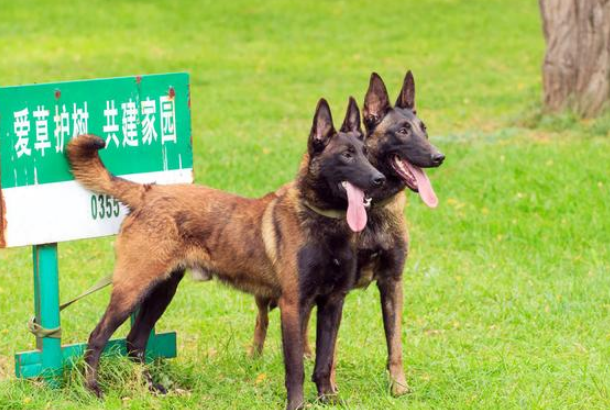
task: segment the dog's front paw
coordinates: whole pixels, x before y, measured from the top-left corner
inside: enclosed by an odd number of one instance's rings
[[[399,381],[395,380],[392,380],[391,385],[391,391],[392,395],[397,397],[400,396],[411,393],[413,391],[412,390],[407,383],[406,380]]]
[[[328,405],[337,405],[341,404],[341,400],[338,393],[330,390],[329,391],[323,394],[319,394],[318,399],[321,402]]]
[[[331,379],[330,384],[330,388],[332,393],[335,394],[339,393],[339,389],[337,384],[335,380]]]
[[[314,358],[314,354],[313,350],[308,342],[306,341],[303,346],[304,354],[304,358],[308,360],[310,360]]]
[[[300,410],[304,409],[305,406],[302,400],[298,401],[289,401],[286,406],[286,410]]]
[[[248,347],[247,353],[249,358],[253,359],[257,359],[263,356],[263,350],[262,346],[255,345],[251,345],[253,346]]]

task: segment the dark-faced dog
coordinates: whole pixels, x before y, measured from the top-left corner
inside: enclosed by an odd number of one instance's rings
[[[365,98],[363,114],[366,131],[365,143],[371,163],[386,176],[386,183],[373,192],[367,227],[358,237],[358,269],[355,287],[365,287],[375,280],[380,291],[383,320],[388,352],[387,366],[391,377],[393,395],[400,395],[409,391],[403,369],[401,331],[403,292],[402,278],[408,247],[408,235],[404,215],[405,197],[401,194],[407,187],[418,194],[429,207],[437,207],[438,200],[426,175],[422,168],[437,167],[441,165],[445,157],[429,142],[425,124],[417,117],[415,109],[415,87],[413,75],[410,71],[406,74],[399,96],[393,108],[390,103],[387,91],[382,79],[376,73],[372,74]],[[256,297],[258,312],[255,330],[253,352],[258,353],[262,352],[268,324],[268,311],[276,303],[272,300]],[[306,354],[311,351],[307,343],[307,324],[305,322],[303,340]],[[334,380],[334,359],[331,378],[333,392],[337,390]]]
[[[288,392],[288,409],[295,409],[303,403],[303,316],[316,304],[319,317],[317,355],[314,377],[321,397],[331,392],[330,371],[344,297],[356,282],[356,233],[366,226],[365,193],[383,184],[386,178],[371,165],[365,155],[359,110],[351,98],[346,118],[339,132],[335,131],[329,106],[324,99],[318,103],[308,143],[308,148],[294,184],[277,195],[268,195],[259,199],[249,199],[203,186],[187,185],[148,185],[137,184],[111,175],[100,160],[98,150],[105,146],[104,140],[92,135],[80,136],[69,143],[67,153],[74,177],[90,190],[111,195],[129,207],[130,212],[123,222],[116,243],[116,260],[111,298],[105,314],[90,336],[85,357],[87,368],[87,387],[100,396],[97,374],[100,355],[111,335],[139,305],[139,312],[127,339],[130,355],[140,360],[144,358],[149,333],[172,299],[186,268],[202,272],[258,297],[277,300],[281,313],[286,388]],[[329,209],[341,209],[344,217],[330,220],[319,213]]]

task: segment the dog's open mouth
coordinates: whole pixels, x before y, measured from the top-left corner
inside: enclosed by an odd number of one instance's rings
[[[365,192],[365,195],[363,199],[364,206],[366,209],[370,208],[372,201],[372,197],[368,196]],[[347,194],[346,184],[348,184],[348,182],[346,181],[344,181],[339,184],[340,191],[341,190]]]
[[[393,169],[394,169],[407,185],[411,189],[416,192],[418,192],[418,186],[416,178],[410,170],[408,166],[408,162],[402,159],[397,155],[393,157],[392,164]]]
[[[432,208],[436,207],[438,204],[438,199],[427,176],[423,170],[397,155],[392,158],[391,164],[393,168],[411,190],[418,192],[420,197],[426,205]]]
[[[360,232],[365,228],[367,221],[367,217],[366,208],[370,206],[371,199],[366,197],[364,191],[347,181],[343,181],[340,185],[342,189],[346,192],[348,200],[348,207],[346,216],[349,227],[355,232]]]

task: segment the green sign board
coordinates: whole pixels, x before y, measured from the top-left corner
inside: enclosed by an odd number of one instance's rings
[[[126,210],[113,198],[85,191],[72,177],[64,152],[69,140],[85,133],[95,134],[103,138],[107,145],[99,154],[111,173],[139,182],[174,183],[192,183],[192,150],[189,78],[187,73],[177,73],[9,87],[0,88],[0,247],[31,245],[110,235],[117,232]]]

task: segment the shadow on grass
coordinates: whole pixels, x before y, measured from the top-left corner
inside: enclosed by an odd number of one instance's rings
[[[545,110],[538,97],[532,95],[530,98],[531,102],[526,104],[526,108],[515,117],[512,122],[517,126],[538,130],[552,132],[573,132],[589,136],[610,136],[610,106],[601,114],[594,118],[583,119],[579,114],[572,110],[568,109],[558,113],[550,113]]]

